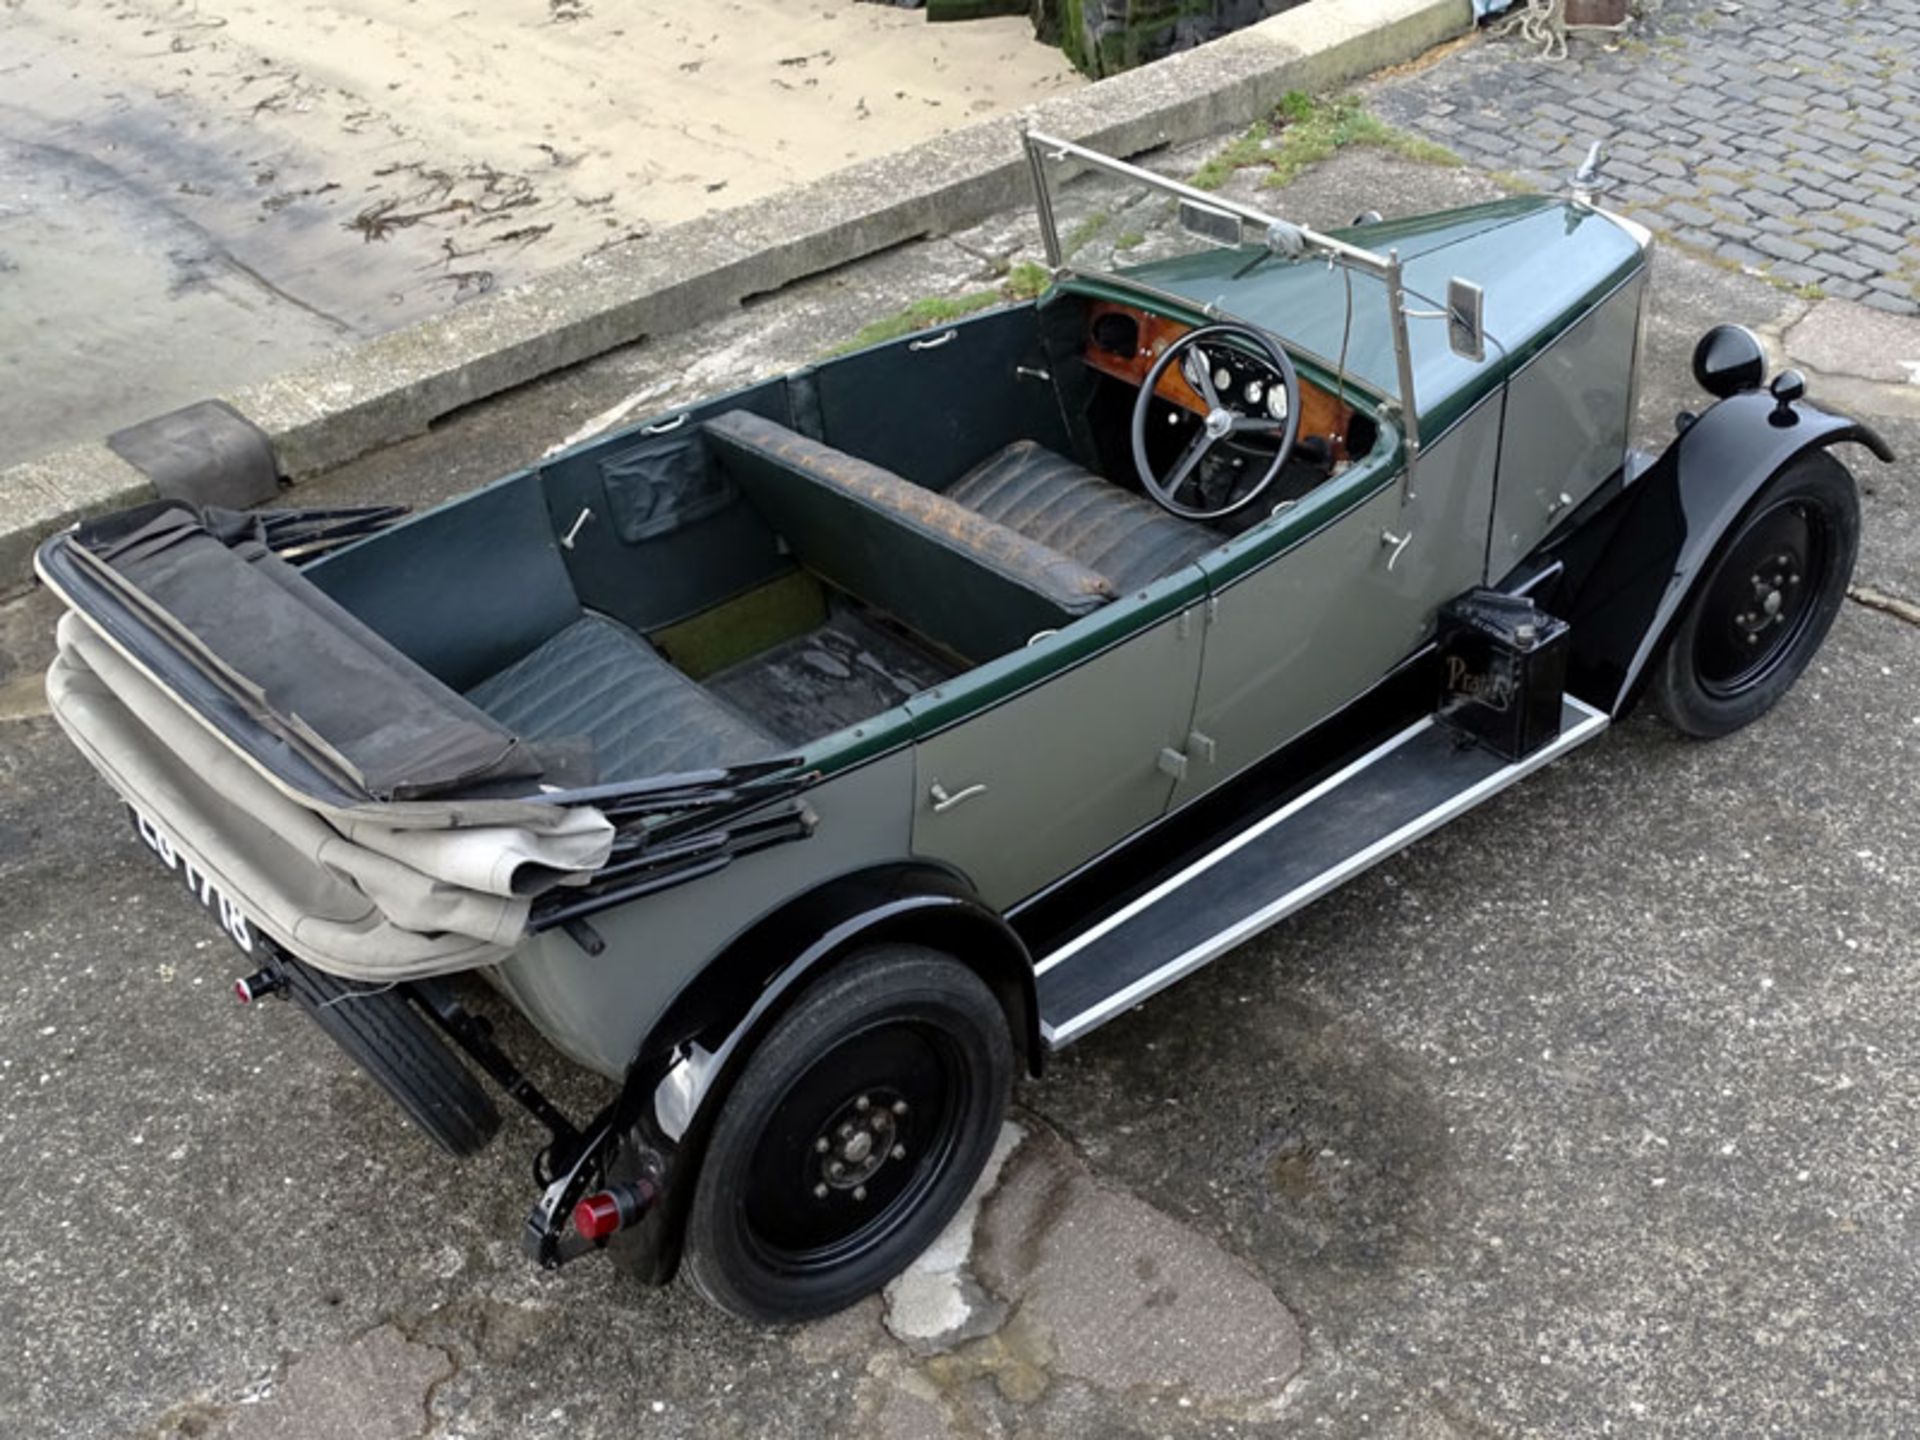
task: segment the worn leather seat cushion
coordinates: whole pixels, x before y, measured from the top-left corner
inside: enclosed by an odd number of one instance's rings
[[[1170,515],[1149,500],[1121,488],[1031,440],[1020,440],[993,454],[965,474],[945,492],[948,498],[1041,544],[1072,557],[1122,591],[1138,588],[1187,564],[1220,543],[1219,537],[1198,525]]]
[[[467,699],[527,740],[561,741],[581,737],[591,742],[596,778],[603,783],[741,763],[774,755],[782,748],[775,739],[659,656],[643,639],[619,623],[591,613],[567,626],[528,654],[468,691]]]

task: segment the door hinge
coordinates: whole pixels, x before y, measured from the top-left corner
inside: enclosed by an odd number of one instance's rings
[[[1188,752],[1192,758],[1209,765],[1215,763],[1217,750],[1215,740],[1203,733],[1195,730],[1190,732],[1187,741]]]
[[[1187,776],[1189,756],[1169,746],[1160,751],[1157,761],[1157,769],[1178,781],[1183,781]]]

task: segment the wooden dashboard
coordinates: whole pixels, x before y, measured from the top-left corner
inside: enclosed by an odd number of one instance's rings
[[[1194,327],[1185,323],[1114,302],[1096,301],[1089,306],[1084,358],[1090,368],[1138,388],[1167,346]],[[1327,443],[1329,456],[1336,463],[1348,460],[1348,437],[1354,416],[1353,409],[1303,377],[1300,381],[1300,438],[1317,437]],[[1208,409],[1176,364],[1162,372],[1154,392],[1169,402],[1202,416]],[[1124,322],[1132,322],[1132,342],[1123,352],[1111,343],[1113,336],[1124,334]]]

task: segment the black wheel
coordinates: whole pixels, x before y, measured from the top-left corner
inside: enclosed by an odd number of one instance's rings
[[[287,980],[287,996],[312,1018],[399,1105],[412,1121],[441,1147],[457,1157],[482,1150],[500,1125],[499,1113],[477,1081],[440,1038],[430,1022],[396,989],[373,987],[336,977],[285,955],[278,962]]]
[[[1767,713],[1792,686],[1820,648],[1843,602],[1858,552],[1859,504],[1853,477],[1844,466],[1823,451],[1800,458],[1769,482],[1720,548],[1650,679],[1650,695],[1657,709],[1681,732],[1706,739],[1731,733]]]
[[[688,1212],[685,1253],[690,1280],[716,1306],[755,1322],[789,1323],[832,1314],[886,1284],[932,1242],[960,1206],[989,1157],[1003,1119],[1013,1072],[1013,1045],[1002,1010],[986,984],[957,960],[921,946],[887,945],[848,959],[808,990],[754,1051],[719,1114]]]

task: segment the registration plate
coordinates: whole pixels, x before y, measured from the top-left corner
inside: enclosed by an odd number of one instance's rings
[[[253,925],[239,905],[195,863],[180,851],[163,831],[136,808],[130,805],[128,809],[136,833],[143,844],[170,870],[182,878],[188,891],[215,919],[224,933],[245,954],[254,955],[258,943]]]

